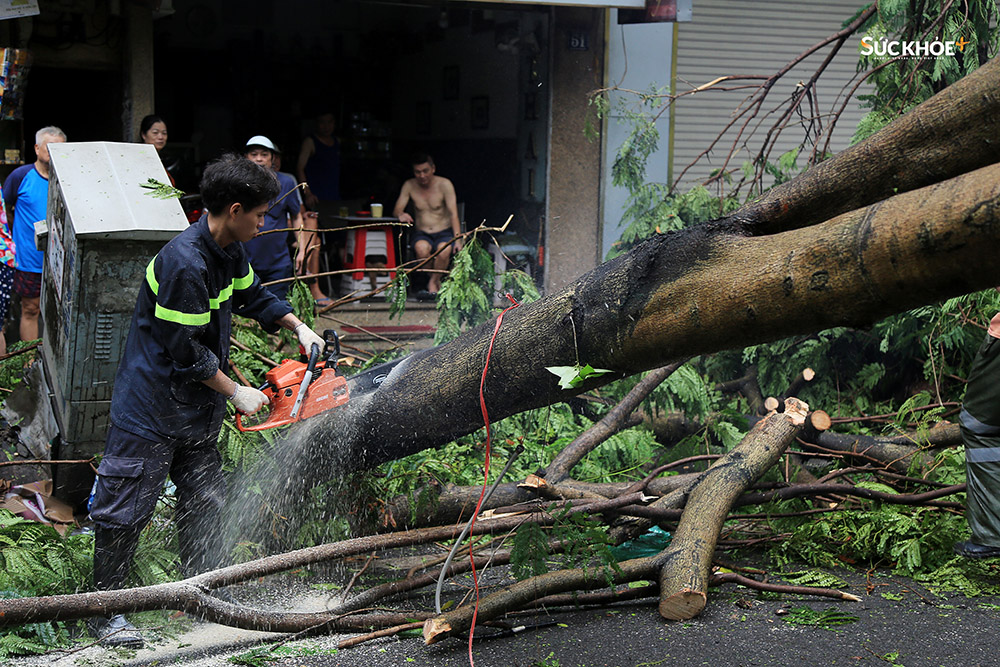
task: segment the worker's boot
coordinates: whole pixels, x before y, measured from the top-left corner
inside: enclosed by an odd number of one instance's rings
[[[138,541],[140,531],[136,529],[105,528],[98,525],[95,529],[94,574],[94,585],[97,590],[113,590],[122,588],[127,578]],[[87,620],[86,624],[89,634],[100,640],[102,645],[110,647],[142,648],[144,642],[139,631],[122,614],[105,617],[94,617]]]
[[[131,648],[136,649],[144,647],[144,642],[138,629],[124,617],[120,614],[109,617],[91,617],[86,620],[86,626],[90,635],[99,640],[103,646],[117,648]]]

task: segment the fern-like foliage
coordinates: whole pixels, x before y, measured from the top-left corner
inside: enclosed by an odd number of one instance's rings
[[[571,513],[568,505],[555,514],[555,524],[547,529],[535,524],[525,524],[519,527],[514,537],[511,555],[512,571],[517,578],[522,579],[547,573],[551,556],[548,546],[549,540],[561,541],[565,546],[559,561],[560,567],[600,568],[609,586],[614,584],[613,578],[621,569],[611,549],[606,527],[597,520],[580,513]]]
[[[465,330],[486,321],[491,312],[494,277],[494,264],[490,256],[476,239],[464,244],[463,249],[454,256],[451,270],[443,282],[438,296],[437,305],[439,319],[434,341],[436,345],[445,343],[457,337]]]
[[[23,519],[6,510],[0,509],[0,598],[13,598],[77,592],[88,588],[91,581],[93,542],[91,535],[69,535],[63,539],[51,526]],[[0,658],[11,656],[43,653],[53,647],[66,644],[68,640],[63,624],[37,623],[23,626],[0,633]]]
[[[390,283],[384,293],[385,299],[390,307],[390,319],[401,316],[405,309],[410,282],[408,274],[403,272],[397,272],[396,276]]]

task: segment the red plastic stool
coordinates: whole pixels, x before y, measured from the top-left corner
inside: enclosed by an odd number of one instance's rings
[[[386,264],[386,269],[393,269],[397,267],[393,231],[391,227],[372,227],[352,230],[346,250],[351,254],[351,259],[347,264],[347,269],[357,269],[351,276],[356,280],[361,280],[364,276],[365,271],[359,270],[366,268],[365,259],[366,254],[382,254],[383,249],[387,259]],[[371,240],[373,248],[368,249],[368,232],[378,235],[384,232],[384,247],[382,247],[382,237],[377,236]],[[390,279],[395,279],[395,271],[389,271]],[[353,239],[353,244],[349,243]]]

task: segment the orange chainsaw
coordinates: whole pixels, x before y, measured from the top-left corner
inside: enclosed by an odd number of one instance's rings
[[[337,361],[340,355],[339,338],[334,330],[325,330],[324,335],[325,345],[321,355],[318,343],[311,346],[308,363],[286,358],[281,364],[267,372],[265,376],[266,382],[260,389],[271,402],[253,415],[236,414],[236,426],[241,431],[260,431],[292,424],[346,404],[350,396],[346,379],[337,373]]]

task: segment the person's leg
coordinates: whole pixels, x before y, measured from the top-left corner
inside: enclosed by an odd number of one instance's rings
[[[963,424],[961,428],[963,441],[966,449],[967,503],[966,518],[972,533],[971,546],[966,542],[956,546],[956,551],[962,555],[974,557],[989,557],[1000,555],[1000,435],[983,435],[974,433]]]
[[[436,294],[440,289],[443,278],[446,274],[441,272],[448,271],[451,255],[451,246],[450,241],[438,244],[436,250],[440,251],[435,257],[432,263],[432,268],[436,269],[429,280],[428,291]]]
[[[21,316],[19,328],[21,340],[26,342],[37,339],[39,335],[38,326],[38,319],[40,311],[40,300],[41,274],[32,272],[16,271],[14,281],[14,290],[21,298]]]
[[[222,473],[222,464],[215,438],[207,441],[181,444],[176,451],[170,475],[177,488],[177,505],[175,517],[177,524],[182,573],[189,576],[217,568],[224,562],[227,550],[222,538],[221,513],[225,498],[225,483]]]
[[[5,355],[7,352],[6,340],[3,332],[5,325],[13,291],[14,268],[0,262],[0,355]]]
[[[149,441],[111,425],[98,475],[91,515],[95,523],[94,585],[97,590],[110,590],[122,588],[127,580],[141,531],[150,520],[165,480],[171,456],[171,448],[163,443]],[[88,620],[87,626],[92,635],[98,638],[106,637],[104,644],[115,646],[141,647],[143,642],[137,630],[121,614],[110,617],[97,617]]]
[[[24,341],[36,340],[39,336],[38,320],[40,312],[40,298],[34,298],[22,297],[21,304],[20,337]]]
[[[432,250],[431,243],[423,233],[415,232],[414,234],[413,249],[418,261],[426,260],[431,254]],[[431,292],[431,282],[434,278],[432,273],[421,270],[419,272],[427,282],[427,287],[424,291]],[[431,263],[422,268],[434,268]]]
[[[321,236],[317,233],[318,227],[318,214],[308,214],[302,217],[304,230],[300,237],[299,242],[304,250],[305,254],[304,266],[306,274],[311,275],[319,274],[320,268],[320,254],[322,250]],[[317,278],[307,280],[313,298],[317,301],[330,299],[321,289]]]

